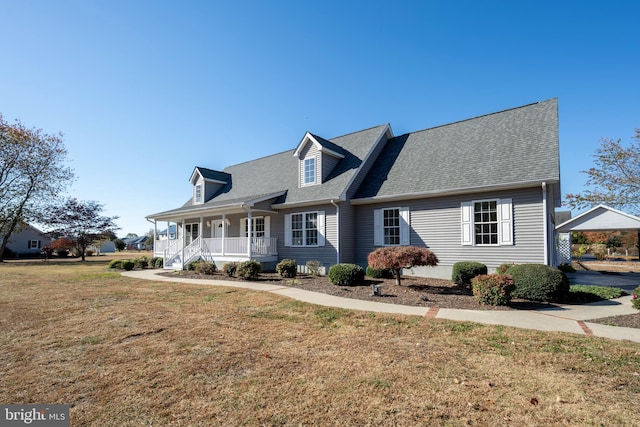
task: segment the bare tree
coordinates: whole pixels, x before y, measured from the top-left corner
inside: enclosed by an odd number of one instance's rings
[[[2,259],[2,255],[11,236],[22,225],[33,221],[37,222],[41,216],[72,181],[74,174],[65,164],[67,152],[62,139],[62,135],[48,135],[40,129],[29,129],[17,120],[12,124],[7,122],[0,113],[0,263]]]
[[[594,167],[582,172],[588,175],[586,184],[587,190],[581,193],[566,195],[567,205],[572,208],[580,208],[591,207],[601,203],[615,207],[628,210],[637,214],[640,213],[640,129],[635,129],[635,133],[630,144],[626,146],[620,139],[616,141],[607,138],[603,139],[600,146],[594,154]]]

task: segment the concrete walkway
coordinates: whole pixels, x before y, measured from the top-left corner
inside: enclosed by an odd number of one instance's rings
[[[474,322],[486,324],[501,325],[545,331],[556,331],[640,342],[640,329],[609,326],[590,322],[586,320],[620,315],[639,314],[631,305],[631,296],[589,304],[556,306],[538,310],[510,310],[506,311],[445,309],[409,306],[369,301],[333,296],[297,288],[249,281],[245,282],[169,277],[159,275],[163,270],[138,270],[121,273],[125,276],[140,279],[159,281],[233,287],[273,293],[301,301],[324,306],[383,313],[389,313],[424,316],[434,318]]]

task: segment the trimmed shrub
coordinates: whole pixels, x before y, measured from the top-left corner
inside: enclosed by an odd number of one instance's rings
[[[135,265],[134,261],[128,260],[122,260],[121,265],[122,269],[128,271],[132,270],[135,266]]]
[[[392,278],[393,274],[391,270],[389,269],[376,269],[370,266],[367,266],[366,271],[366,276],[373,278],[379,279],[382,278]]]
[[[514,263],[503,263],[498,267],[496,269],[496,274],[508,274],[508,270],[515,265],[517,265]]]
[[[245,280],[254,280],[258,278],[261,271],[261,265],[258,261],[248,260],[250,261],[245,261],[237,265],[236,272],[237,276]]]
[[[297,274],[297,265],[295,260],[291,259],[284,259],[276,265],[276,271],[280,277],[287,278],[295,278]]]
[[[331,283],[338,286],[351,286],[362,283],[364,280],[364,270],[359,265],[351,264],[337,264],[330,267],[328,276]]]
[[[134,259],[135,268],[139,268],[143,269],[148,267],[149,261],[149,259],[145,256],[144,256]]]
[[[470,261],[456,262],[453,267],[452,277],[452,281],[458,285],[467,286],[471,285],[471,280],[476,276],[482,275],[486,275],[488,271],[486,265],[478,262]]]
[[[122,265],[123,260],[121,259],[114,259],[109,263],[108,268],[118,269],[122,269],[123,268]]]
[[[508,305],[511,300],[511,295],[515,287],[513,280],[509,275],[492,274],[488,275],[480,275],[475,277],[471,280],[474,298],[481,304],[497,306],[498,305]]]
[[[163,266],[163,258],[161,257],[153,257],[149,263],[149,266],[155,268],[162,268]]]
[[[320,268],[322,267],[322,263],[320,261],[316,260],[308,260],[306,263],[306,267],[309,273],[309,274],[317,276],[320,275]]]
[[[196,260],[191,262],[186,265],[186,270],[189,271],[195,271],[197,264],[200,260]]]
[[[632,304],[633,308],[638,309],[640,309],[640,287],[639,285],[632,293]]]
[[[209,261],[203,260],[198,261],[200,262],[195,263],[195,271],[200,274],[208,275],[212,275],[216,273],[217,269],[215,263]]]
[[[378,248],[369,253],[367,261],[372,268],[379,269],[392,269],[397,285],[401,285],[401,269],[422,266],[437,266],[439,261],[436,255],[428,249],[423,247],[409,246],[390,246]]]
[[[564,273],[557,269],[546,265],[538,264],[523,264],[512,267],[509,272],[513,279],[515,285],[515,289],[511,296],[521,298],[533,301],[558,302],[564,301],[568,299],[570,288],[570,284],[568,279]]]
[[[229,277],[231,277],[235,276],[238,264],[239,263],[234,262],[224,263],[222,270],[223,268],[224,273]]]

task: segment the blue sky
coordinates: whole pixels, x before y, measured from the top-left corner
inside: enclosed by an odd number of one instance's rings
[[[306,131],[330,138],[388,122],[397,135],[557,97],[559,101],[562,194],[581,191],[587,176],[578,172],[592,166],[593,154],[603,136],[628,141],[640,123],[640,37],[637,24],[640,2],[515,1],[171,1],[3,0],[0,39],[3,43],[0,71],[0,112],[9,120],[20,119],[25,125],[44,129],[48,133],[62,132],[76,180],[68,193],[76,198],[104,203],[106,216],[119,216],[120,235],[146,233],[152,226],[144,216],[180,206],[191,196],[189,178],[195,165],[220,170],[229,165],[295,148]]]

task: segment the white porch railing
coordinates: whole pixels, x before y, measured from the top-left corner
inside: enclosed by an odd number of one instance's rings
[[[182,239],[168,240],[155,240],[154,253],[159,256],[163,257],[164,264],[166,268],[182,268],[191,261],[200,257],[213,260],[216,257],[232,256],[249,258],[248,253],[248,239],[242,237],[220,238],[206,238],[198,237],[189,245],[182,247]],[[277,255],[277,238],[264,238],[260,237],[251,239],[251,258],[259,258]]]

